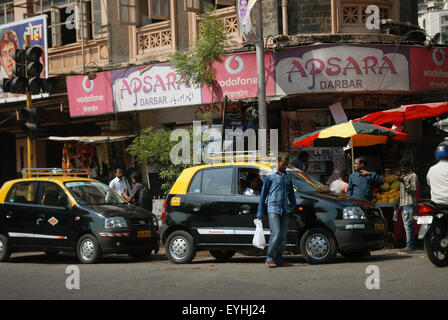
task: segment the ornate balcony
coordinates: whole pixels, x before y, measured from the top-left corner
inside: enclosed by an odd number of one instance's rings
[[[82,47],[80,42],[70,44],[53,48],[49,48],[48,52],[49,58],[48,56],[49,70],[50,74],[67,74],[71,72],[82,73],[83,66],[82,51]],[[107,38],[102,39],[98,39],[85,41],[84,46],[84,62],[86,66],[89,63],[95,63],[98,67],[105,66],[109,63],[109,52]]]
[[[168,56],[175,51],[175,40],[173,36],[173,31],[171,21],[164,21],[141,27],[136,29],[136,48],[135,57],[137,62],[142,62],[156,60],[166,60]]]

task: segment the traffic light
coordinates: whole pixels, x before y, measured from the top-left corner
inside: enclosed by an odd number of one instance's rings
[[[13,72],[16,78],[9,79],[4,77],[2,85],[3,92],[8,92],[22,94],[27,94],[27,89],[30,94],[50,93],[54,92],[56,85],[56,78],[41,79],[40,75],[43,70],[43,66],[40,62],[40,59],[43,54],[42,48],[38,46],[34,46],[23,50],[18,49],[11,55],[17,65],[13,68]]]
[[[37,112],[36,108],[24,108],[19,111],[20,117],[20,118],[24,120],[25,122],[21,124],[21,128],[25,135],[31,139],[33,139],[36,137],[37,129]]]

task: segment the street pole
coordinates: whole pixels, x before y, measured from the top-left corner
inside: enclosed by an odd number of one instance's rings
[[[28,135],[27,140],[27,165],[28,169],[32,168],[33,154],[31,138]],[[33,108],[32,107],[32,101],[31,94],[27,87],[26,92],[27,99],[26,106],[29,109]],[[30,36],[29,34],[25,34],[25,43],[24,50],[26,51],[30,46]],[[26,69],[27,64],[25,60],[25,71],[26,77],[28,80],[27,67]]]
[[[259,129],[267,129],[267,122],[266,99],[266,94],[265,71],[265,61],[264,44],[263,29],[262,6],[262,0],[258,0],[258,8],[256,16],[257,30],[256,52],[257,64],[258,86],[258,102],[259,124]]]

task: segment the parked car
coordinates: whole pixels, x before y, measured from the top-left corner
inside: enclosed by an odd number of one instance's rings
[[[221,261],[229,260],[237,251],[257,250],[251,245],[255,229],[254,221],[260,196],[243,194],[249,182],[258,179],[263,180],[273,169],[268,163],[241,163],[196,166],[184,170],[173,186],[165,202],[161,230],[161,241],[165,244],[167,257],[174,263],[190,263],[194,258],[197,251],[209,250],[212,256]],[[286,250],[302,254],[306,261],[312,264],[326,263],[332,260],[338,252],[349,258],[360,257],[372,250],[378,250],[384,247],[386,222],[380,208],[371,203],[344,195],[332,193],[329,189],[302,171],[290,166],[287,170],[292,177],[300,214],[291,214]],[[269,220],[264,218],[263,225],[267,244],[269,237]]]
[[[159,247],[158,222],[156,217],[151,213],[141,208],[129,204],[121,197],[106,185],[96,180],[70,175],[62,169],[60,171],[48,170],[40,173],[40,177],[35,177],[9,181],[4,184],[0,190],[0,261],[6,261],[12,252],[37,251],[43,251],[52,257],[61,252],[75,252],[81,263],[93,263],[98,262],[103,254],[126,253],[137,259],[148,258],[153,250],[158,251]]]

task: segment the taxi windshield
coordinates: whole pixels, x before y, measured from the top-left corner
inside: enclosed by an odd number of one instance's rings
[[[106,205],[123,204],[128,203],[118,195],[110,188],[106,185],[100,182],[94,181],[77,181],[75,182],[66,182],[65,185],[71,194],[80,205]]]
[[[298,169],[291,167],[286,169],[291,176],[294,186],[298,191],[303,192],[330,192],[329,188],[321,183],[317,180]]]

